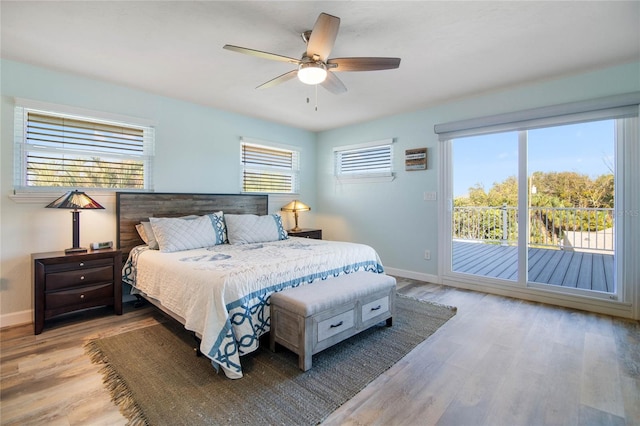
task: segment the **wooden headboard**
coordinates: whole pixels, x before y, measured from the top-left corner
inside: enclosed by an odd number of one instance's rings
[[[134,227],[142,221],[148,221],[148,217],[176,217],[195,214],[201,215],[219,211],[231,214],[249,214],[264,215],[268,213],[268,195],[236,194],[208,194],[186,193],[154,193],[132,192],[116,192],[117,238],[117,247],[123,251],[123,261],[127,259],[131,249],[138,245],[144,244]]]

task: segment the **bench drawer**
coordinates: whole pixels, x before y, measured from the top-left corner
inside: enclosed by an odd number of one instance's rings
[[[362,322],[364,323],[379,316],[384,316],[386,318],[389,311],[389,296],[387,295],[370,302],[362,305],[362,310],[361,314]]]
[[[318,322],[318,330],[317,339],[319,343],[339,333],[355,328],[355,310],[350,310],[334,316],[328,319]]]

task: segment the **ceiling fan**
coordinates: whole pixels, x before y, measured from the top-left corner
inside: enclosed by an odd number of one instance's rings
[[[296,77],[305,84],[314,85],[320,84],[326,89],[335,94],[345,93],[347,89],[343,82],[333,73],[345,71],[368,71],[392,69],[398,68],[401,58],[369,57],[328,58],[336,39],[340,23],[340,18],[325,13],[321,13],[312,29],[301,34],[303,41],[308,45],[300,60],[293,58],[276,54],[227,44],[223,48],[229,50],[266,59],[287,62],[298,66],[297,68],[281,75],[257,87],[258,89],[272,87]]]

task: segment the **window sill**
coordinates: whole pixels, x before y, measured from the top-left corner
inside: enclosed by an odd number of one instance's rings
[[[336,180],[340,183],[348,184],[367,183],[373,183],[390,182],[394,180],[395,176],[393,174],[385,176],[364,176],[342,177],[336,177]]]
[[[52,192],[22,192],[12,193],[7,197],[17,204],[48,204],[65,194],[68,191]],[[115,192],[102,192],[98,191],[89,195],[93,198],[99,198],[104,197],[115,198]]]

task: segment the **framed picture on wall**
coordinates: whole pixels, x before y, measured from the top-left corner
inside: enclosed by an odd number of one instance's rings
[[[418,148],[412,149],[405,150],[405,170],[410,171],[423,170],[427,170],[427,148]]]

